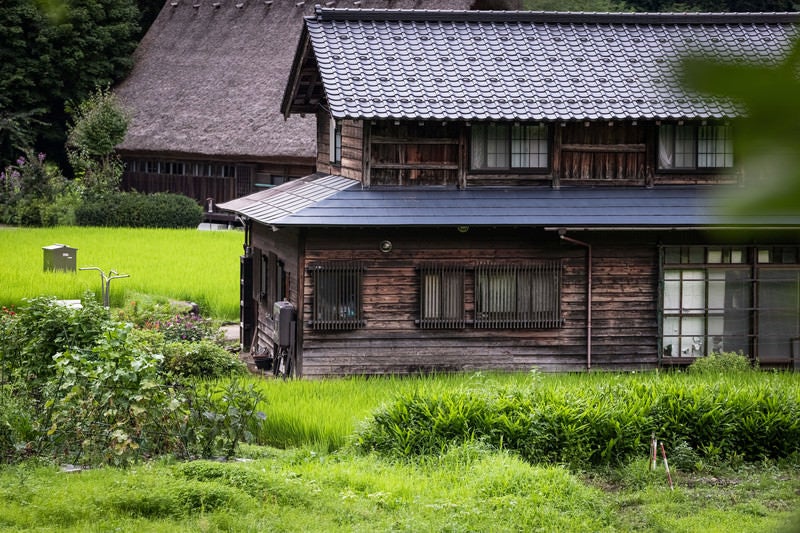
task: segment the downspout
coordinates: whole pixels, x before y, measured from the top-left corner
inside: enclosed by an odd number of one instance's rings
[[[562,228],[558,230],[560,239],[577,245],[586,247],[587,251],[587,294],[586,298],[587,304],[586,343],[586,363],[587,371],[591,371],[592,355],[592,265],[592,248],[591,244],[566,236],[566,230]]]

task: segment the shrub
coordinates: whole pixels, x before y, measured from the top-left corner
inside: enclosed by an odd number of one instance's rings
[[[235,356],[217,344],[207,340],[201,340],[196,342],[170,342],[165,345],[163,350],[164,358],[164,369],[174,376],[184,378],[196,377],[201,378],[213,378],[229,376],[233,374],[243,374],[246,370],[246,365]]]
[[[69,213],[74,207],[74,202],[78,200],[75,194],[75,186],[64,178],[57,166],[45,162],[45,153],[35,154],[28,150],[25,155],[18,158],[15,165],[11,165],[0,172],[0,223],[28,226],[51,226],[70,219]]]
[[[0,370],[3,374],[22,379],[34,390],[50,378],[55,372],[53,357],[58,353],[71,349],[91,348],[112,323],[108,311],[95,301],[91,293],[87,293],[82,300],[82,308],[75,309],[60,305],[51,297],[40,297],[28,300],[27,305],[10,314],[5,312],[2,322],[3,341],[0,345]]]
[[[86,199],[76,211],[75,215],[78,225],[87,226],[136,227],[184,228],[197,227],[202,220],[202,208],[192,199],[184,195],[167,193],[144,194],[133,192],[118,192]]]
[[[708,355],[708,356],[696,359],[688,368],[688,372],[700,374],[719,374],[748,372],[754,369],[749,358],[741,352],[716,352]],[[755,361],[755,369],[759,364]]]
[[[575,467],[618,465],[637,456],[646,458],[648,437],[653,431],[665,444],[684,445],[688,463],[688,449],[693,450],[702,461],[754,461],[787,458],[800,451],[800,392],[791,379],[782,382],[782,376],[758,375],[761,379],[756,380],[742,374],[709,377],[677,374],[639,381],[611,375],[601,376],[605,382],[559,388],[536,387],[505,391],[455,391],[432,396],[417,394],[403,396],[377,412],[357,434],[355,443],[357,447],[399,457],[438,454],[453,444],[478,441],[517,452],[530,462],[563,463]]]

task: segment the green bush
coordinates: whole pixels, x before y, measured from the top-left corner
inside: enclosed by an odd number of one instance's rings
[[[55,374],[53,358],[56,354],[71,349],[90,348],[95,345],[112,322],[108,310],[102,307],[89,292],[82,300],[82,307],[76,309],[57,304],[53,297],[41,297],[28,300],[26,305],[11,313],[4,313],[0,320],[0,330],[3,334],[3,340],[0,344],[0,373],[20,379],[34,390]]]
[[[737,462],[787,458],[800,451],[800,389],[781,377],[753,373],[727,376],[664,375],[638,380],[611,375],[601,376],[603,382],[559,388],[531,387],[503,391],[463,390],[431,395],[412,394],[403,396],[376,412],[357,434],[355,442],[358,448],[400,457],[440,454],[454,444],[481,441],[494,447],[515,451],[530,462],[561,463],[575,467],[618,465],[636,457],[646,457],[650,434],[654,432],[667,447],[683,445],[695,451],[701,460]]]
[[[192,199],[184,195],[167,193],[143,194],[135,192],[117,192],[85,200],[76,211],[74,215],[79,226],[138,227],[185,228],[197,227],[202,220],[202,208]]]
[[[196,376],[220,376],[245,371],[240,361],[210,340],[191,343],[166,341],[163,331],[134,329],[132,323],[112,321],[108,311],[87,298],[82,309],[67,308],[48,298],[38,298],[20,310],[3,308],[0,314],[0,437],[0,462],[12,462],[34,454],[76,464],[107,464],[122,465],[163,454],[174,454],[181,457],[219,454],[232,455],[240,442],[247,442],[262,431],[263,416],[255,407],[264,400],[260,393],[233,380],[218,386],[198,383]],[[169,353],[169,371],[164,363],[164,353]]]
[[[708,356],[696,359],[688,368],[689,373],[706,374],[719,374],[743,372],[748,372],[757,368],[759,363],[755,362],[755,366],[751,365],[751,361],[746,355],[741,352],[716,352],[708,355]]]
[[[163,348],[164,364],[166,371],[177,377],[186,378],[194,377],[201,378],[213,378],[230,376],[232,374],[244,374],[248,368],[236,355],[232,354],[217,344],[208,340],[201,340],[194,342],[168,342]]]

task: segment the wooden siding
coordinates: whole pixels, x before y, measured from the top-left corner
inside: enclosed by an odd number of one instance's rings
[[[429,232],[405,231],[374,231],[311,232],[306,241],[307,265],[319,261],[357,261],[364,266],[363,300],[365,327],[351,331],[329,332],[314,331],[307,325],[314,291],[310,279],[306,278],[303,288],[303,372],[305,376],[394,373],[400,374],[428,371],[492,369],[525,370],[535,367],[544,370],[581,370],[586,368],[586,286],[585,249],[559,242],[557,235],[534,230],[471,230],[466,234],[440,229],[434,239]],[[470,327],[459,329],[420,329],[415,321],[419,318],[419,266],[433,262],[473,265],[483,262],[522,263],[543,259],[561,259],[563,266],[561,297],[562,327],[547,329],[515,329],[487,330]],[[657,252],[655,242],[643,241],[634,247],[595,242],[594,291],[593,367],[615,369],[654,367],[657,363],[656,264]],[[468,314],[474,306],[474,291],[468,286],[465,297]],[[387,254],[378,251],[378,242],[392,240],[393,250]]]
[[[356,120],[342,120],[342,151],[341,164],[332,164],[330,160],[330,115],[323,111],[319,111],[317,115],[317,172],[339,175],[361,181],[363,174],[363,122]]]
[[[558,149],[552,156],[557,163],[554,167],[556,179],[560,179],[561,183],[577,182],[589,182],[593,184],[638,185],[645,185],[648,176],[652,174],[652,155],[647,148],[647,126],[621,122],[599,123],[571,123],[555,127],[554,135],[559,137],[559,142],[555,143]]]
[[[302,239],[300,233],[294,230],[282,230],[277,232],[258,224],[254,224],[251,231],[251,247],[261,254],[274,254],[277,260],[282,261],[288,282],[286,289],[289,301],[297,305],[303,296],[299,289],[303,281],[303,264],[299,252],[301,248]],[[255,343],[252,349],[253,353],[264,352],[270,353],[272,348],[271,336],[273,331],[272,310],[273,302],[254,296],[257,308],[257,326]]]
[[[187,168],[199,164],[212,164],[218,166],[229,166],[235,168],[235,176],[226,177],[218,176],[204,176],[186,173],[181,175],[125,170],[121,185],[124,190],[134,190],[148,194],[160,192],[167,192],[185,195],[204,205],[210,197],[216,203],[223,203],[284,182],[311,174],[314,170],[313,161],[299,162],[281,162],[239,163],[226,161],[202,162],[177,159],[161,159],[150,157],[130,157],[125,160],[165,162],[177,161],[184,162]]]
[[[338,174],[360,180],[367,186],[397,186],[436,185],[466,187],[484,186],[548,185],[553,187],[568,186],[644,186],[734,183],[742,179],[735,170],[661,171],[657,169],[657,122],[568,122],[551,124],[550,167],[540,172],[476,172],[469,169],[469,128],[465,122],[443,123],[439,122],[381,121],[365,123],[361,121],[343,121],[342,166],[331,165],[329,159],[329,115],[321,111],[318,115],[318,144],[317,171]]]

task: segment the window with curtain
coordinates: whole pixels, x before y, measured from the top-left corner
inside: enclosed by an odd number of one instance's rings
[[[420,268],[420,328],[460,328],[465,326],[464,292],[465,288],[465,270],[463,266],[438,265],[433,265]]]
[[[729,168],[733,166],[733,146],[730,126],[725,125],[667,124],[663,124],[659,127],[658,138],[658,168],[664,170]]]
[[[312,327],[316,330],[343,330],[359,328],[363,326],[362,308],[362,268],[357,264],[349,262],[318,264],[309,268],[313,287],[312,310]]]
[[[472,170],[517,169],[525,169],[540,170],[547,169],[549,165],[549,128],[542,124],[519,124],[493,123],[491,124],[474,124],[471,128],[471,166]]]

